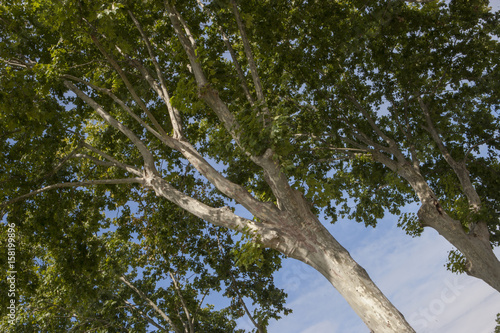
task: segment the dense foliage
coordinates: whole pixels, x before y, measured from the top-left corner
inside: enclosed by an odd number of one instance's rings
[[[285,294],[274,286],[271,274],[280,267],[280,252],[307,262],[299,250],[315,248],[311,223],[323,215],[333,222],[346,217],[373,227],[388,212],[400,215],[400,225],[413,237],[428,227],[434,228],[458,249],[450,254],[450,269],[474,275],[499,290],[500,264],[491,249],[500,243],[499,99],[500,15],[489,10],[487,0],[418,1],[240,1],[226,0],[202,1],[10,1],[0,4],[0,184],[4,235],[12,222],[16,226],[18,285],[23,307],[19,331],[29,326],[35,330],[143,330],[152,321],[169,330],[234,331],[236,319],[248,312],[258,330],[264,330],[269,320],[290,312],[283,306]],[[220,291],[232,300],[228,308],[216,309],[202,303],[205,294]],[[415,202],[421,203],[419,212],[401,212],[403,206]],[[239,218],[234,212],[243,206],[254,219]],[[255,301],[255,310],[246,310],[245,299]],[[166,312],[154,311],[148,299]],[[143,296],[123,281],[133,282]]]

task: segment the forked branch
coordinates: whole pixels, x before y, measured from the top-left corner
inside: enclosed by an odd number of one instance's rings
[[[174,330],[175,332],[180,333],[182,332],[173,322],[167,314],[163,311],[150,299],[140,290],[137,288],[131,283],[123,276],[122,277],[121,275],[120,280],[133,290],[144,300],[166,321]]]
[[[89,105],[109,124],[127,136],[134,144],[142,155],[146,167],[148,172],[154,172],[156,169],[154,165],[154,159],[152,154],[141,140],[128,128],[105,111],[100,105],[78,88],[72,83],[68,81],[64,81],[65,86],[72,90],[75,94]]]
[[[149,110],[144,102],[139,96],[123,70],[116,60],[107,52],[94,35],[90,35],[94,43],[119,75],[133,98],[139,106],[142,109],[153,124],[156,129],[163,135],[167,135],[162,126],[158,122],[154,116]],[[117,45],[115,45],[116,49],[124,56],[126,56]]]
[[[428,107],[424,102],[421,97],[417,97],[418,101],[424,115],[427,125],[424,129],[429,133],[436,144],[441,154],[454,172],[459,180],[465,195],[468,199],[469,205],[474,212],[479,211],[481,204],[481,200],[471,181],[470,176],[464,161],[459,162],[454,159],[444,144],[432,120]]]
[[[180,114],[176,108],[173,108],[170,102],[170,98],[166,87],[166,83],[160,67],[156,58],[156,56],[149,40],[142,28],[139,22],[130,10],[128,12],[133,21],[137,28],[140,33],[143,40],[146,45],[150,58],[154,65],[158,79],[159,79],[161,90],[156,87],[156,85],[153,85],[153,88],[155,88],[166,104],[174,131],[174,138],[179,138],[183,137],[182,120]]]

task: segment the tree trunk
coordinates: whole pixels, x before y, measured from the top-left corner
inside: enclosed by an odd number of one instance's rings
[[[211,208],[176,190],[160,177],[153,175],[145,180],[145,186],[153,189],[157,195],[164,197],[197,216],[214,224],[227,227],[234,230],[253,233],[258,241],[267,247],[273,248],[288,256],[299,260],[311,266],[325,276],[347,301],[354,310],[371,330],[376,333],[400,333],[415,332],[407,322],[403,316],[382,293],[373,282],[363,268],[354,261],[346,249],[341,246],[312,212],[307,202],[300,192],[287,187],[287,204],[279,208],[271,204],[261,211],[262,222],[258,222],[247,220],[236,215],[228,208]]]
[[[394,333],[415,332],[402,315],[377,287],[366,272],[335,239],[321,223],[316,218],[316,222],[310,221],[301,233],[299,239],[288,240],[285,245],[279,244],[282,252],[309,265],[321,273],[339,292],[343,296],[372,332],[381,333]]]

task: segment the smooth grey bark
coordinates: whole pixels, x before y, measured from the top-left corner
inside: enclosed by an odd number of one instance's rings
[[[258,217],[265,222],[261,223],[245,219],[236,215],[229,208],[213,208],[205,206],[194,199],[180,193],[158,176],[148,180],[147,185],[159,195],[173,202],[197,216],[215,224],[241,231],[245,230],[252,232],[263,245],[277,250],[286,255],[306,263],[321,273],[340,293],[370,329],[378,333],[415,332],[402,315],[377,287],[366,272],[334,238],[311,211],[307,202],[300,192],[289,188],[288,200],[280,208],[268,206],[268,211],[261,211]]]

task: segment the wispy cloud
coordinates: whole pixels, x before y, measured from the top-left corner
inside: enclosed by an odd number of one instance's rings
[[[394,217],[385,220],[379,227],[367,229],[362,225],[351,222],[341,222],[329,228],[338,240],[350,251],[352,255],[368,272],[374,281],[405,316],[418,332],[441,333],[492,333],[495,326],[496,313],[500,312],[500,294],[480,280],[464,275],[459,276],[446,270],[445,265],[448,251],[453,247],[432,230],[426,230],[423,236],[415,239],[411,238],[395,226],[396,222]],[[287,259],[275,282],[289,293],[288,306],[295,311],[281,320],[271,324],[269,332],[334,333],[370,332],[336,290],[316,271],[297,261]]]

